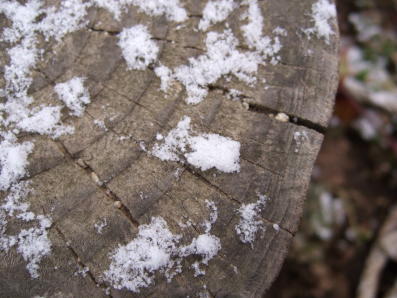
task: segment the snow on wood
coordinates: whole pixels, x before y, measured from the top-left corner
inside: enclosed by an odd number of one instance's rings
[[[184,22],[187,18],[187,13],[181,4],[179,0],[120,0],[92,0],[93,4],[106,9],[113,14],[116,20],[119,20],[122,11],[126,10],[127,6],[132,5],[136,6],[143,12],[151,16],[156,16],[165,15],[169,20],[177,22]]]
[[[330,2],[327,0],[319,0],[312,5],[312,13],[311,17],[313,23],[314,21],[314,26],[303,31],[310,37],[312,35],[317,35],[318,38],[323,38],[328,45],[330,40],[330,36],[335,34],[335,33],[330,24],[330,21],[333,21],[336,17],[336,9],[335,4]]]
[[[34,146],[31,142],[16,143],[16,138],[11,134],[5,134],[1,136],[5,139],[0,143],[0,190],[3,191],[7,190],[13,183],[26,175],[27,160],[28,156],[32,151]]]
[[[119,42],[118,44],[122,50],[123,57],[127,61],[128,68],[138,70],[144,70],[148,65],[156,60],[159,50],[159,49],[155,42],[153,41],[147,27],[143,25],[137,25],[132,27],[123,29],[119,36]]]
[[[172,259],[177,253],[177,245],[181,237],[177,235],[172,234],[163,218],[159,217],[152,218],[150,224],[140,226],[137,237],[125,246],[120,246],[112,253],[111,258],[112,262],[108,270],[104,272],[104,279],[110,283],[115,289],[120,289],[124,288],[134,292],[139,292],[139,288],[148,286],[153,283],[155,271],[160,271],[164,273],[171,270],[176,265],[176,261]]]
[[[234,0],[216,0],[214,1],[208,1],[203,11],[203,16],[198,26],[200,30],[206,31],[209,27],[217,23],[224,21],[229,15],[236,7]]]
[[[84,112],[85,108],[83,106],[90,103],[90,98],[87,89],[83,86],[84,78],[79,77],[75,77],[70,80],[66,82],[55,85],[54,89],[60,98],[71,111],[70,114],[77,116],[81,116]]]
[[[51,243],[49,239],[47,230],[51,225],[51,220],[47,217],[43,215],[37,215],[30,211],[29,210],[30,204],[24,200],[31,191],[28,182],[21,182],[12,186],[7,197],[5,199],[5,203],[0,206],[0,250],[7,252],[11,247],[16,246],[17,252],[21,254],[24,260],[27,261],[27,269],[32,278],[39,278],[39,264],[43,258],[51,253]],[[13,217],[27,223],[36,222],[34,226],[29,228],[23,229],[16,235],[7,235],[6,232],[8,222],[6,217]]]
[[[265,206],[268,199],[265,195],[258,194],[258,200],[254,203],[247,204],[243,204],[238,210],[240,217],[240,221],[235,227],[236,232],[240,239],[244,243],[250,243],[253,247],[253,243],[256,237],[258,230],[263,229],[263,222],[260,218],[260,213]]]
[[[170,131],[168,135],[164,139],[162,144],[156,143],[151,151],[153,155],[164,161],[175,161],[186,162],[204,171],[213,168],[226,173],[239,172],[240,168],[239,160],[240,154],[240,143],[229,138],[221,136],[217,134],[201,134],[197,136],[193,136],[190,131],[190,117],[185,116],[177,125],[177,127]]]

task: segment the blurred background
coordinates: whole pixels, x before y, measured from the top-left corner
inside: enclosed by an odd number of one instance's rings
[[[340,61],[340,79],[334,114],[315,167],[300,229],[293,242],[288,256],[277,280],[264,298],[311,297],[319,297],[397,298],[397,0],[338,0],[337,5],[341,38]]]

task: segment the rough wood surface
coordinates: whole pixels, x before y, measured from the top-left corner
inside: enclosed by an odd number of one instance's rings
[[[128,70],[117,43],[117,34],[122,28],[137,24],[146,24],[161,49],[160,60],[171,67],[185,63],[189,57],[205,52],[204,33],[196,30],[205,1],[184,1],[190,17],[185,27],[177,30],[177,24],[162,17],[149,17],[132,7],[116,22],[106,10],[90,7],[88,27],[67,35],[62,42],[47,44],[42,59],[35,69],[30,92],[39,103],[50,104],[55,96],[53,85],[76,76],[86,77],[92,101],[81,118],[65,116],[64,122],[75,126],[75,133],[56,140],[36,135],[25,135],[23,140],[35,140],[35,150],[29,158],[29,179],[34,191],[29,197],[31,209],[49,216],[54,220],[49,233],[52,244],[52,254],[40,261],[39,279],[31,279],[26,269],[26,263],[14,249],[0,255],[0,296],[5,297],[103,297],[108,284],[100,278],[110,264],[109,253],[134,239],[139,225],[149,223],[152,216],[162,216],[174,233],[181,234],[186,244],[203,231],[201,227],[182,229],[177,223],[188,218],[199,223],[208,218],[209,212],[205,204],[206,199],[214,201],[220,214],[211,232],[221,239],[222,249],[209,263],[204,276],[194,277],[189,265],[195,260],[193,256],[183,261],[183,272],[168,283],[162,275],[156,276],[154,284],[139,293],[110,289],[112,297],[194,297],[201,295],[212,297],[261,297],[277,275],[287,251],[289,242],[297,230],[313,165],[323,139],[323,132],[331,115],[337,79],[337,36],[333,36],[329,44],[315,37],[309,39],[300,30],[312,26],[309,16],[314,1],[271,0],[259,1],[265,21],[264,34],[270,34],[278,25],[288,30],[288,36],[281,38],[280,64],[260,66],[257,87],[249,87],[233,78],[229,81],[220,78],[212,87],[207,98],[198,105],[187,105],[184,101],[186,94],[182,85],[174,84],[166,97],[159,89],[160,81],[150,69],[143,71]],[[204,172],[178,163],[162,161],[145,153],[141,147],[142,141],[148,149],[153,146],[158,132],[166,135],[185,115],[190,116],[195,131],[217,133],[241,142],[240,173],[227,174],[212,170]],[[234,229],[239,220],[237,210],[242,204],[256,201],[258,193],[266,194],[270,200],[261,214],[266,226],[252,247],[239,241]],[[227,20],[242,44],[239,18],[244,9],[236,9]],[[231,88],[239,89],[244,95],[244,102],[227,99],[225,91]],[[108,225],[101,235],[95,232],[94,224],[103,218],[107,219]],[[280,112],[289,115],[291,120],[286,122],[276,120],[273,116]],[[85,277],[74,274],[81,265],[91,269]],[[297,143],[293,136],[297,131],[308,134],[303,142]],[[94,119],[104,120],[107,128],[106,132],[93,123]],[[131,135],[131,139],[120,141],[119,136]],[[3,52],[1,61],[7,61],[7,54]],[[273,228],[273,223],[281,226],[279,231]],[[262,82],[266,78],[267,90]],[[16,224],[13,229],[22,229]]]

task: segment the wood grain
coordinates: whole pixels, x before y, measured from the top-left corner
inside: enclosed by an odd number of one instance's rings
[[[333,35],[329,44],[318,38],[308,39],[301,29],[313,26],[308,16],[314,1],[282,0],[259,1],[265,20],[264,34],[270,34],[278,25],[288,30],[288,36],[283,38],[280,64],[260,66],[257,87],[250,87],[233,78],[229,81],[220,78],[212,87],[207,98],[197,106],[188,105],[183,101],[187,94],[180,84],[173,85],[167,96],[159,90],[160,82],[151,69],[143,71],[128,70],[117,45],[117,35],[123,28],[137,24],[146,24],[162,50],[158,58],[170,68],[186,63],[188,58],[205,52],[204,33],[196,30],[205,1],[188,0],[184,4],[190,15],[186,26],[178,30],[177,25],[163,17],[150,17],[137,11],[132,5],[118,23],[104,9],[90,8],[88,27],[68,35],[61,42],[48,45],[41,61],[34,72],[30,93],[40,103],[51,104],[55,96],[53,85],[76,76],[86,77],[92,101],[81,118],[64,116],[64,123],[75,126],[75,133],[56,140],[26,134],[25,140],[34,140],[36,151],[30,156],[29,174],[34,192],[29,198],[33,210],[49,215],[54,223],[50,230],[53,252],[40,263],[40,279],[30,280],[23,259],[14,250],[2,255],[0,266],[0,291],[2,297],[31,297],[38,295],[49,297],[103,297],[108,284],[100,277],[110,264],[109,253],[116,248],[133,240],[140,224],[149,223],[152,216],[162,216],[174,233],[181,234],[185,244],[202,232],[202,227],[182,229],[177,223],[187,218],[199,223],[210,216],[204,200],[213,200],[218,207],[219,217],[211,232],[221,239],[222,248],[218,256],[211,260],[204,276],[195,278],[189,264],[196,259],[192,256],[183,261],[184,271],[167,284],[162,275],[156,276],[155,284],[136,293],[111,289],[111,297],[197,297],[261,297],[278,274],[292,238],[297,231],[314,162],[323,140],[323,133],[332,112],[337,80],[338,35]],[[151,149],[158,131],[165,135],[186,115],[191,117],[194,131],[224,135],[241,143],[240,173],[227,174],[212,170],[204,172],[178,163],[161,161],[143,151],[140,143]],[[266,194],[270,199],[261,215],[266,227],[252,247],[239,241],[234,228],[240,219],[236,211],[242,204],[256,202],[258,193]],[[239,19],[244,8],[231,13],[227,21],[243,45]],[[231,101],[225,94],[231,87],[243,92],[243,101]],[[106,217],[109,224],[102,235],[95,232],[94,223]],[[73,275],[79,266],[88,266],[91,272],[85,277]],[[291,120],[286,122],[278,121],[273,116],[280,112],[289,115]],[[93,123],[94,118],[103,120],[108,128],[105,132]],[[308,136],[302,143],[297,143],[293,136],[297,131]],[[129,139],[120,142],[119,137],[129,135]],[[274,223],[280,226],[279,232],[273,228]],[[212,30],[221,30],[217,24]]]

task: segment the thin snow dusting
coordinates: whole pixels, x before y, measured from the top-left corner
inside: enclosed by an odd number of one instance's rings
[[[263,58],[272,57],[272,63],[275,64],[278,62],[279,58],[277,54],[281,49],[281,44],[278,36],[275,37],[273,41],[269,36],[264,36],[262,31],[264,26],[264,20],[257,0],[253,0],[249,1],[244,1],[243,4],[248,5],[248,10],[247,14],[242,18],[248,20],[247,24],[241,27],[246,42],[251,49],[255,49]]]
[[[265,65],[268,59],[272,64],[277,64],[280,59],[278,54],[282,47],[279,36],[285,36],[286,32],[280,28],[276,28],[274,32],[275,37],[264,36],[262,32],[264,23],[258,2],[254,1],[243,1],[241,5],[248,6],[247,13],[243,16],[243,20],[248,22],[241,27],[246,42],[250,50],[246,51],[239,51],[239,42],[230,29],[226,29],[222,32],[208,32],[205,39],[206,51],[207,52],[197,57],[192,57],[188,59],[188,63],[177,67],[171,71],[164,71],[157,74],[161,79],[162,89],[166,89],[170,80],[176,80],[183,84],[186,90],[187,96],[185,100],[188,104],[199,104],[208,94],[208,85],[213,84],[218,80],[224,77],[228,78],[232,75],[241,81],[251,86],[257,82],[256,75],[258,71],[259,65]],[[203,12],[204,17],[199,25],[200,29],[205,30],[212,24],[224,20],[233,9],[236,4],[232,1],[225,0],[209,1]]]
[[[317,35],[318,38],[324,38],[327,44],[329,44],[330,36],[335,34],[329,22],[336,18],[336,9],[335,4],[330,2],[327,0],[319,0],[312,5],[312,13],[311,18],[314,23],[314,27],[303,30],[309,37],[312,35]]]
[[[135,292],[139,292],[141,287],[147,287],[153,283],[157,272],[164,274],[168,282],[172,280],[174,276],[182,272],[182,260],[193,254],[201,257],[200,261],[193,262],[190,267],[194,270],[194,276],[204,275],[206,271],[200,268],[201,263],[207,266],[209,261],[217,255],[221,248],[221,242],[218,237],[210,233],[212,226],[216,221],[218,217],[218,209],[213,201],[206,200],[205,203],[209,211],[209,219],[205,221],[201,224],[205,228],[205,232],[193,238],[189,245],[184,245],[180,244],[181,236],[173,233],[169,230],[167,222],[161,217],[152,217],[149,224],[139,226],[136,238],[124,246],[120,246],[110,254],[111,262],[108,270],[104,272],[104,280],[110,283],[116,289],[126,289]],[[179,226],[183,229],[194,225],[189,218],[186,224],[179,223]]]
[[[27,263],[27,269],[33,279],[39,277],[39,264],[44,257],[51,253],[51,245],[47,231],[51,224],[51,220],[43,215],[37,215],[29,210],[30,205],[26,200],[31,190],[29,183],[19,181],[28,175],[26,170],[28,163],[28,157],[34,147],[34,141],[28,142],[19,140],[19,134],[25,132],[44,135],[54,138],[73,132],[73,127],[65,126],[61,123],[61,106],[34,105],[34,98],[27,93],[32,83],[31,73],[41,58],[43,51],[38,48],[40,36],[47,42],[52,39],[58,42],[68,33],[75,31],[84,26],[87,6],[88,5],[79,0],[64,0],[56,7],[46,5],[45,1],[37,0],[28,0],[21,4],[17,1],[0,1],[0,11],[10,22],[11,26],[2,30],[0,41],[10,46],[5,51],[9,58],[9,64],[4,66],[4,72],[5,88],[0,90],[1,103],[0,104],[0,191],[9,191],[0,208],[0,250],[6,252],[15,245],[17,251]],[[9,218],[23,222],[26,227],[13,235],[6,235]]]
[[[61,106],[43,106],[34,108],[28,113],[31,115],[23,117],[16,125],[16,127],[26,132],[30,132],[45,135],[51,136],[53,138],[57,138],[65,134],[70,134],[74,132],[74,128],[70,126],[66,126],[60,123],[61,121]]]
[[[32,152],[33,148],[33,143],[29,142],[17,143],[17,140],[15,136],[11,134],[5,134],[1,136],[5,139],[0,143],[0,190],[3,191],[7,190],[13,183],[26,175],[26,171],[27,161],[28,155]]]
[[[113,14],[114,19],[119,20],[120,20],[120,16],[122,12],[126,9],[126,6],[128,1],[118,0],[91,0],[92,4],[105,9],[109,11],[109,12]]]
[[[174,71],[174,77],[185,86],[187,94],[186,102],[190,104],[196,104],[202,101],[208,94],[208,85],[214,83],[223,76],[231,74],[248,84],[253,84],[256,80],[255,75],[258,70],[258,65],[262,60],[255,52],[241,52],[236,49],[239,43],[229,28],[222,33],[212,32],[207,33],[206,42],[207,52],[196,58],[189,58],[189,64],[177,67]]]
[[[106,126],[105,122],[102,120],[95,119],[94,121],[93,121],[95,125],[105,131],[109,130],[108,129]]]
[[[186,116],[177,124],[177,127],[170,131],[168,135],[164,139],[162,144],[156,143],[151,151],[153,155],[164,161],[173,161],[186,162],[204,171],[213,168],[226,173],[239,172],[240,168],[239,160],[240,154],[240,143],[229,138],[221,136],[217,134],[203,134],[196,136],[192,136],[190,129],[191,118]]]
[[[132,27],[123,29],[119,36],[119,42],[118,44],[122,50],[123,56],[127,63],[129,69],[142,70],[146,69],[148,65],[156,60],[159,50],[159,49],[155,42],[153,41],[147,27],[143,25],[137,25]]]
[[[58,96],[71,111],[70,115],[71,114],[75,116],[80,116],[84,113],[85,107],[83,106],[90,103],[90,98],[87,90],[84,86],[84,78],[79,77],[75,77],[70,80],[66,82],[55,85],[54,89]]]
[[[216,256],[221,247],[219,238],[208,233],[200,235],[192,240],[191,244],[184,246],[178,246],[181,236],[173,234],[169,229],[166,221],[161,217],[153,217],[149,224],[139,226],[138,234],[136,238],[124,246],[119,246],[111,255],[111,263],[108,270],[104,272],[104,280],[108,282],[116,289],[126,289],[135,292],[139,292],[141,287],[147,287],[153,283],[156,272],[163,273],[169,282],[174,276],[182,271],[181,264],[182,259],[190,255],[198,255],[202,257],[201,262],[207,265],[209,260]],[[199,269],[199,263],[195,266]]]
[[[125,0],[131,3],[147,14],[149,15],[156,16],[164,15],[170,20],[177,22],[182,22],[186,20],[188,16],[186,11],[181,4],[179,0]]]
[[[0,92],[0,190],[9,193],[0,204],[0,251],[8,252],[13,246],[26,262],[28,271],[32,278],[39,278],[39,262],[51,253],[51,243],[48,233],[52,220],[44,214],[34,214],[28,201],[29,194],[34,191],[28,182],[21,182],[27,175],[28,158],[34,148],[34,141],[28,142],[17,139],[25,132],[56,138],[74,132],[74,127],[62,124],[62,110],[66,105],[71,115],[81,117],[91,100],[83,77],[74,77],[67,81],[56,84],[54,88],[59,105],[38,105],[28,91],[32,84],[32,72],[37,69],[45,51],[38,46],[50,42],[59,43],[67,33],[71,33],[87,25],[87,10],[94,5],[108,10],[118,20],[129,5],[137,6],[138,10],[152,16],[164,16],[171,21],[182,22],[187,20],[188,15],[180,0],[64,0],[54,7],[43,0],[19,1],[0,1],[0,12],[10,21],[11,27],[2,30],[0,41],[10,46],[5,51],[9,59],[9,64],[4,66],[4,76],[5,86]],[[243,47],[226,23],[224,31],[206,33],[205,41],[206,51],[201,55],[189,58],[188,62],[171,69],[157,61],[159,49],[146,26],[139,24],[122,30],[118,37],[118,44],[129,69],[144,70],[153,64],[155,73],[161,80],[160,91],[167,92],[173,80],[179,81],[185,88],[187,96],[185,100],[188,104],[199,104],[208,94],[210,85],[222,78],[234,77],[250,86],[254,86],[257,81],[256,75],[260,66],[264,66],[269,62],[275,64],[281,59],[278,55],[281,49],[280,36],[287,36],[287,32],[280,27],[274,28],[272,38],[263,34],[264,20],[258,1],[209,0],[203,11],[203,16],[198,26],[203,33],[213,25],[224,22],[238,5],[246,7],[246,12],[241,19],[244,42],[248,47]],[[168,281],[182,271],[182,260],[191,255],[199,256],[190,266],[197,277],[206,273],[200,266],[206,265],[221,251],[221,240],[210,232],[218,217],[218,209],[213,201],[205,200],[209,213],[209,218],[197,226],[203,230],[187,244],[181,244],[181,236],[171,232],[166,221],[160,217],[153,217],[150,223],[139,226],[137,237],[125,245],[120,245],[110,254],[110,265],[103,275],[104,280],[117,289],[125,289],[135,292],[154,283],[156,273],[163,273]],[[149,153],[164,161],[175,161],[189,164],[203,171],[214,168],[225,173],[235,173],[240,171],[240,143],[228,137],[209,133],[198,133],[190,128],[191,119],[186,116],[165,136],[157,135],[157,142]],[[257,202],[241,206],[239,210],[241,218],[235,229],[243,243],[253,243],[258,230],[263,228],[260,213],[268,198],[260,194]],[[333,33],[328,24],[328,19],[332,16],[331,5],[325,0],[320,0],[313,8],[313,18],[317,35],[327,39]],[[24,228],[11,235],[7,231],[10,220],[23,222]],[[108,224],[104,218],[93,225],[99,235]],[[237,90],[232,90],[229,95],[232,100],[240,99],[241,93]],[[95,125],[107,130],[103,120],[94,120]],[[75,273],[84,277],[90,268],[85,267]],[[141,150],[146,151],[145,143],[140,142]],[[309,35],[314,33],[313,29],[306,29]],[[97,183],[102,184],[96,176]]]
[[[106,9],[111,12],[114,16],[116,20],[120,19],[121,12],[125,10],[127,6],[132,5],[136,6],[143,12],[151,16],[156,16],[165,15],[169,20],[177,22],[182,22],[186,20],[188,16],[186,11],[181,4],[179,0],[92,0],[93,4]]]
[[[4,251],[7,252],[11,247],[16,246],[17,252],[19,252],[27,263],[27,269],[32,278],[39,278],[39,264],[43,258],[51,253],[51,243],[49,239],[47,230],[51,225],[51,220],[47,217],[43,215],[37,215],[30,211],[29,212],[30,204],[24,201],[30,191],[29,182],[23,182],[12,185],[3,205],[0,206],[0,251]],[[7,235],[6,232],[8,222],[7,217],[12,217],[17,219],[22,222],[30,223],[35,222],[34,226],[29,228],[23,229],[16,235]]]
[[[111,256],[112,261],[108,270],[104,272],[104,279],[109,282],[114,288],[119,289],[123,288],[135,292],[139,292],[139,288],[148,286],[154,282],[154,273],[157,271],[165,272],[172,269],[176,262],[172,258],[177,252],[177,245],[180,239],[180,235],[175,235],[169,230],[166,221],[160,217],[156,217],[152,219],[150,224],[139,226],[139,231],[137,237],[125,246],[120,246],[115,250]]]
[[[250,243],[252,246],[256,236],[257,231],[263,228],[263,222],[260,218],[260,213],[265,206],[268,199],[265,195],[258,194],[258,200],[254,203],[247,204],[243,204],[238,210],[240,217],[240,221],[235,227],[236,232],[239,237],[241,242],[246,243]]]
[[[209,208],[210,212],[209,220],[204,222],[205,232],[205,233],[209,233],[212,228],[212,225],[217,221],[218,217],[218,211],[217,207],[213,201],[206,200],[205,202],[207,207]]]
[[[200,30],[206,31],[209,27],[217,23],[224,21],[229,15],[236,7],[234,0],[216,0],[214,1],[208,1],[203,11],[203,15],[198,26]]]

